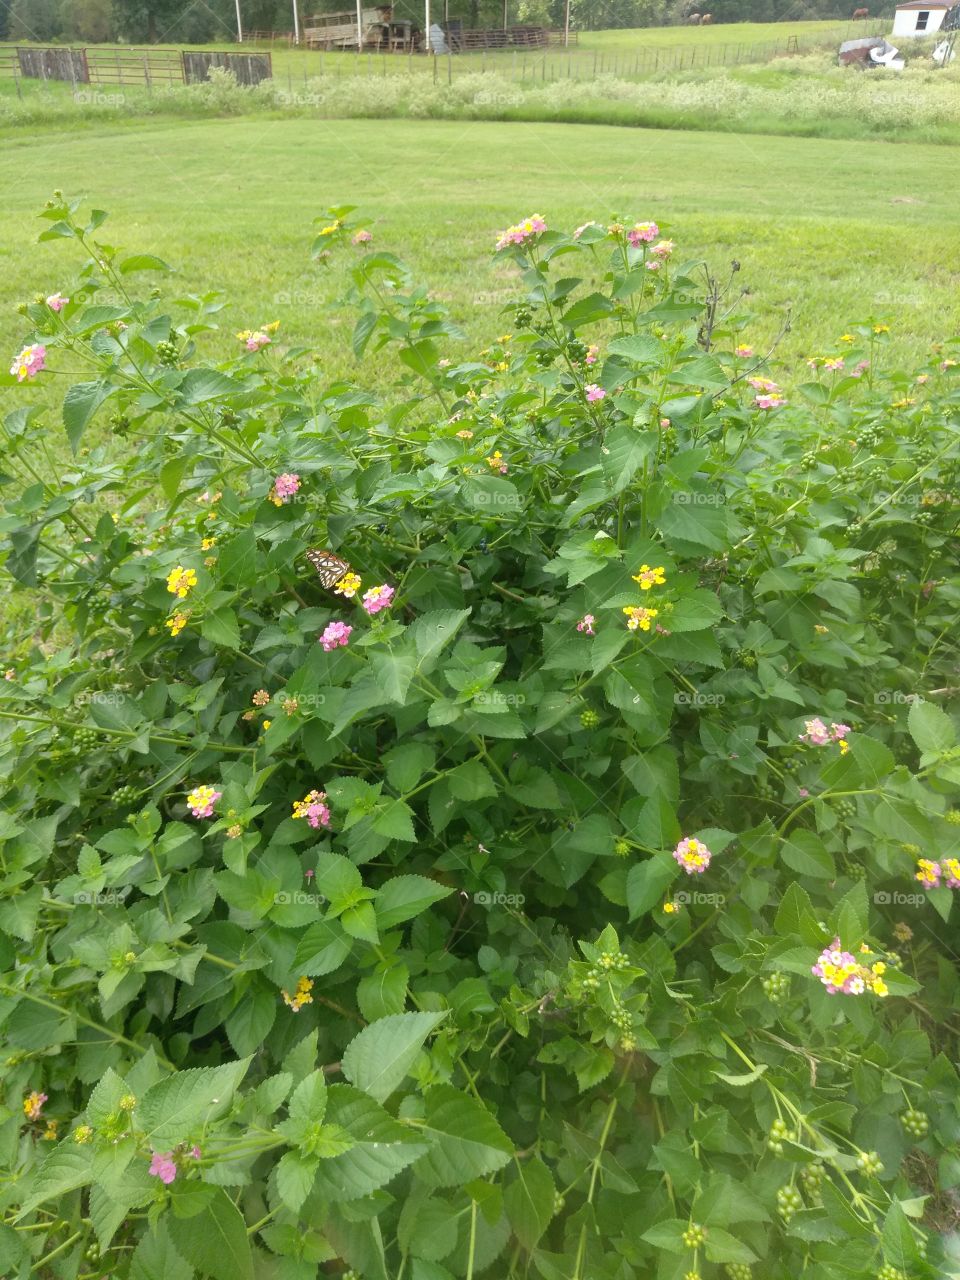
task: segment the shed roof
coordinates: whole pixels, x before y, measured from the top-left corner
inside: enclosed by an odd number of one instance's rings
[[[955,7],[960,1],[960,0],[906,0],[906,3],[901,3],[896,6],[896,10],[946,10]]]

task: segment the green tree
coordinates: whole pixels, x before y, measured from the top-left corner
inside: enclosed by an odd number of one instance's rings
[[[10,6],[9,39],[16,41],[32,41],[43,42],[58,39],[62,32],[62,23],[58,0],[13,0]]]
[[[61,0],[61,16],[62,34],[66,39],[94,43],[109,42],[115,38],[116,31],[111,0]]]

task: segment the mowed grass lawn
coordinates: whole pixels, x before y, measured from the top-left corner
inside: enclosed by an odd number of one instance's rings
[[[55,186],[112,212],[101,238],[132,251],[156,253],[177,266],[178,276],[163,287],[175,296],[218,289],[229,296],[220,334],[201,340],[212,350],[227,348],[235,330],[280,319],[286,341],[312,345],[333,376],[357,371],[348,345],[352,320],[328,308],[341,281],[309,261],[313,219],[333,203],[360,204],[378,246],[405,257],[479,343],[511,327],[499,311],[515,294],[509,268],[490,260],[496,231],[532,211],[566,228],[616,214],[657,220],[677,242],[679,257],[705,255],[720,274],[737,258],[756,316],[745,335],[760,347],[777,332],[789,307],[793,324],[778,353],[789,364],[801,356],[832,351],[846,325],[875,315],[889,319],[896,340],[914,353],[960,329],[960,179],[949,148],[565,125],[474,122],[281,120],[251,118],[144,123],[77,132],[7,132],[0,145],[0,332],[3,351],[17,350],[23,331],[14,309],[20,300],[69,286],[74,263],[68,242],[36,244],[36,212]]]

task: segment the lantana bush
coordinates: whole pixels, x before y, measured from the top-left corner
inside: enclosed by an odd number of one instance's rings
[[[315,1280],[322,1275],[364,1280],[928,1280],[960,1273],[955,893],[960,889],[960,752],[956,737],[960,344],[945,339],[920,369],[901,370],[888,321],[865,313],[797,370],[754,348],[735,266],[725,284],[647,215],[559,230],[536,214],[501,232],[493,252],[516,295],[488,349],[469,353],[454,322],[368,221],[342,206],[318,220],[313,251],[352,327],[357,377],[329,386],[310,349],[291,349],[272,315],[249,315],[226,361],[213,359],[219,296],[175,297],[164,261],[105,243],[103,220],[56,193],[41,235],[77,258],[23,307],[24,333],[5,374],[2,552],[10,606],[0,684],[0,1081],[0,1274],[13,1280]]]

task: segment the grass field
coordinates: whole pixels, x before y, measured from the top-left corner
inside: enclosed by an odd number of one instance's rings
[[[510,278],[489,260],[496,230],[536,209],[554,225],[574,226],[591,217],[656,217],[687,256],[705,255],[719,271],[737,257],[757,318],[748,336],[762,346],[779,328],[786,307],[792,307],[792,329],[780,351],[788,360],[832,347],[845,324],[873,314],[888,317],[900,341],[914,349],[960,328],[958,177],[943,148],[559,125],[416,121],[239,120],[179,121],[77,133],[8,134],[0,159],[0,309],[3,349],[16,348],[20,333],[16,302],[69,284],[70,247],[62,243],[35,245],[35,212],[54,186],[112,212],[105,239],[137,251],[158,253],[181,269],[173,288],[180,293],[222,289],[230,296],[221,334],[211,344],[227,345],[234,330],[280,318],[287,340],[311,344],[334,375],[351,369],[348,322],[326,309],[333,285],[309,259],[312,219],[333,203],[357,203],[366,211],[378,245],[400,253],[444,297],[473,338],[484,340],[505,328],[498,310],[514,296]]]

